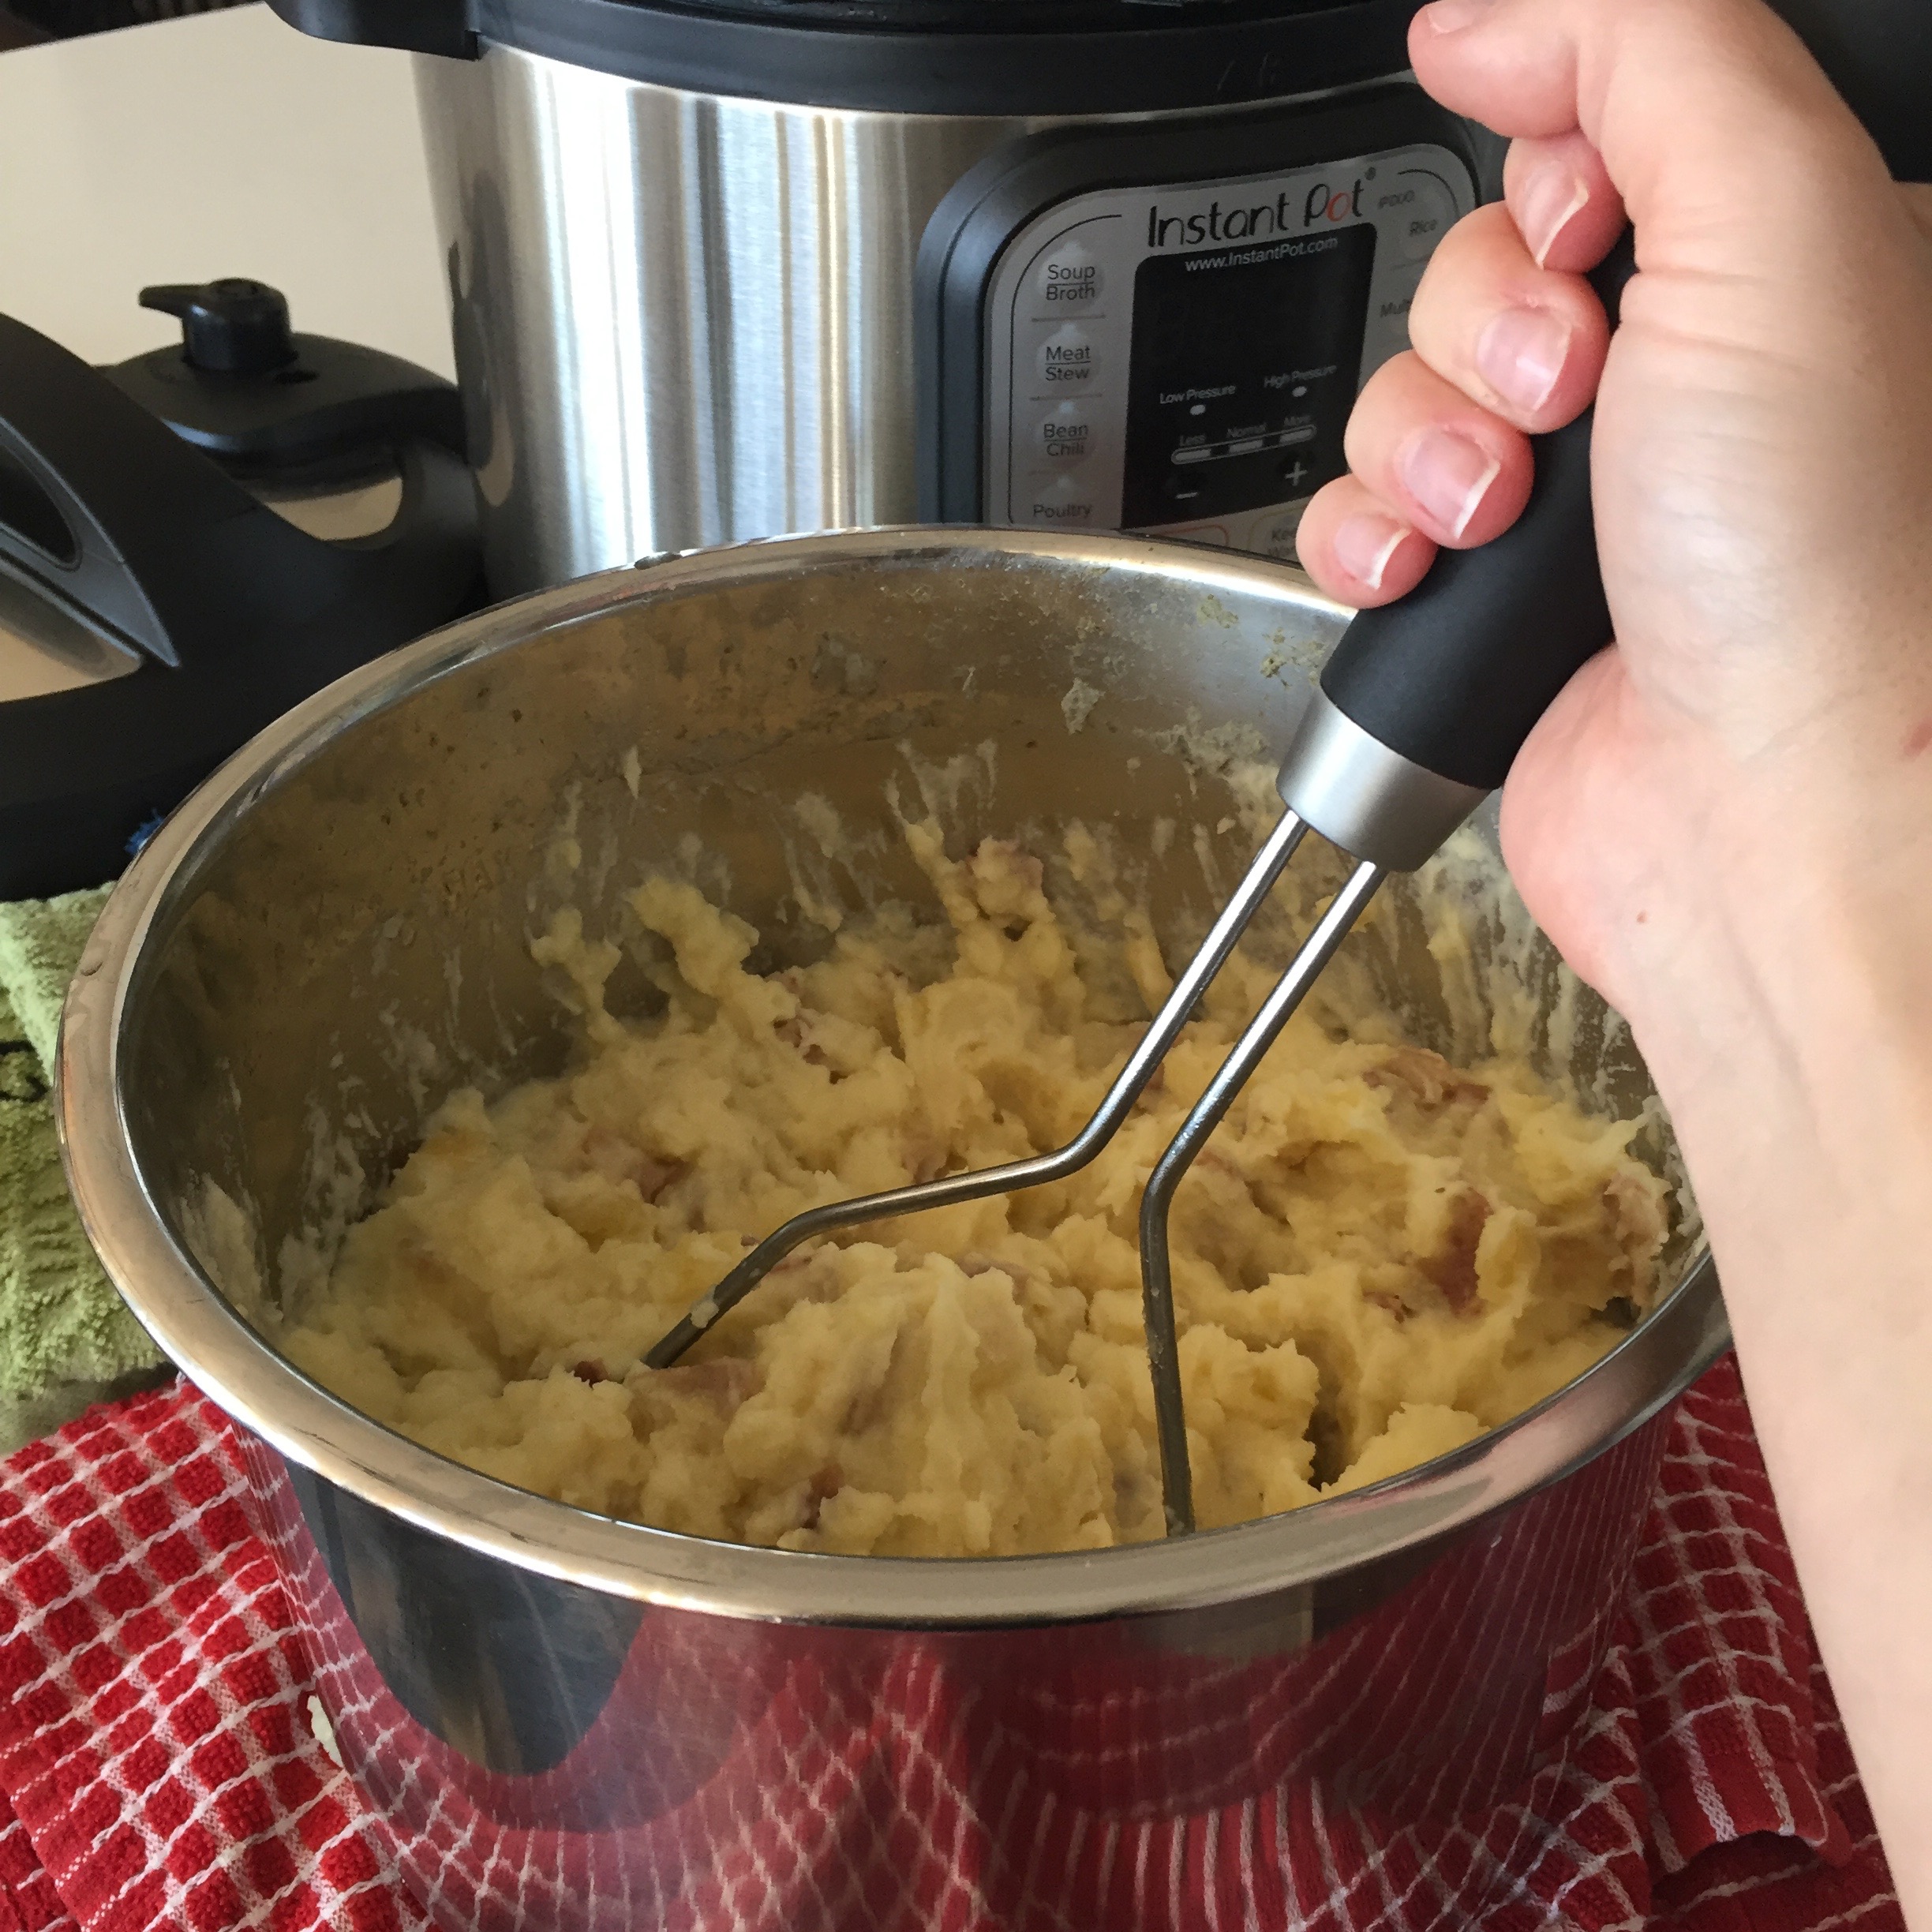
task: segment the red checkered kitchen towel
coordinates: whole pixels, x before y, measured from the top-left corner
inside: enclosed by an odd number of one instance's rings
[[[314,1675],[271,1558],[252,1529],[234,1427],[187,1384],[88,1414],[0,1470],[0,1932],[148,1932],[148,1927],[410,1929],[424,1924],[384,1822],[316,1743],[309,1719]],[[1285,1810],[1265,1799],[1192,1820],[1123,1826],[1114,1867],[1155,1875],[1104,1915],[1108,1932],[1191,1932],[1211,1926],[1397,1932],[1434,1919],[1488,1839],[1516,1847],[1483,1923],[1499,1932],[1554,1923],[1595,1932],[1651,1925],[1687,1932],[1899,1932],[1904,1924],[1827,1682],[1818,1663],[1735,1368],[1725,1361],[1687,1395],[1676,1418],[1618,1637],[1564,1773],[1533,1819],[1383,1847],[1300,1844]],[[904,1926],[1009,1932],[977,1894],[975,1848],[954,1840],[919,1866],[937,1875]],[[751,1886],[689,1890],[674,1921],[689,1932],[782,1932]],[[1310,1859],[1329,1881],[1310,1898]]]

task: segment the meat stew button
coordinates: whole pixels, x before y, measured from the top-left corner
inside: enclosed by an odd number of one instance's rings
[[[1041,382],[1050,389],[1061,391],[1091,386],[1098,361],[1095,346],[1085,330],[1069,324],[1058,329],[1041,343],[1036,363]]]

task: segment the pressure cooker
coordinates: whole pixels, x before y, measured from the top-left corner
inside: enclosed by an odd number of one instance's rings
[[[492,590],[505,595],[663,551],[818,528],[938,519],[1067,531],[1128,527],[1287,556],[1308,496],[1343,467],[1342,430],[1361,380],[1406,343],[1406,312],[1431,249],[1455,219],[1496,186],[1500,144],[1435,105],[1403,73],[1411,0],[1230,0],[1166,8],[1120,0],[509,0],[396,6],[349,0],[272,0],[283,17],[315,33],[413,47]]]
[[[1342,429],[1360,384],[1406,343],[1408,307],[1432,249],[1457,216],[1500,190],[1500,141],[1431,103],[1406,73],[1406,31],[1419,0],[271,0],[283,17],[314,34],[414,49],[492,589],[500,597],[660,552],[790,532],[921,519],[1071,532],[1125,528],[1290,557],[1302,507],[1343,466]],[[1922,101],[1899,78],[1932,67],[1932,18],[1919,0],[1782,0],[1898,166],[1930,172]]]

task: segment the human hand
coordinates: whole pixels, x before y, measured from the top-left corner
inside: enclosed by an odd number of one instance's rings
[[[1795,38],[1755,0],[1436,0],[1411,29],[1411,62],[1432,94],[1511,137],[1505,206],[1480,210],[1443,238],[1410,312],[1413,351],[1380,369],[1359,398],[1346,444],[1354,473],[1320,492],[1300,528],[1302,558],[1325,589],[1354,604],[1385,602],[1415,584],[1440,543],[1482,543],[1518,515],[1530,479],[1526,435],[1570,421],[1596,391],[1592,485],[1600,556],[1616,642],[1571,681],[1519,753],[1503,792],[1504,854],[1529,908],[1566,956],[1631,1021],[1670,1112],[1709,1231],[1760,1438],[1812,1615],[1908,1918],[1932,1927],[1932,1782],[1922,1745],[1932,1721],[1932,1656],[1921,1642],[1932,1584],[1931,1304],[1923,1234],[1932,1151],[1932,213],[1923,190],[1901,189]],[[1578,271],[1605,253],[1629,209],[1638,264],[1613,342]]]
[[[1571,683],[1522,752],[1504,792],[1504,851],[1530,908],[1573,964],[1632,1018],[1653,1058],[1684,1028],[1683,989],[1742,945],[1777,948],[1775,922],[1830,913],[1848,850],[1877,840],[1893,882],[1932,841],[1932,230],[1923,191],[1902,189],[1793,35],[1754,0],[1437,0],[1413,25],[1410,56],[1421,82],[1443,103],[1511,137],[1504,204],[1479,209],[1443,239],[1411,309],[1412,351],[1386,365],[1364,388],[1347,432],[1352,473],[1317,495],[1300,528],[1302,560],[1324,589],[1357,605],[1387,601],[1414,585],[1441,544],[1482,543],[1513,522],[1529,489],[1529,432],[1570,421],[1599,389],[1593,480],[1601,558],[1618,643]],[[1580,271],[1602,258],[1628,208],[1639,261],[1614,343]]]

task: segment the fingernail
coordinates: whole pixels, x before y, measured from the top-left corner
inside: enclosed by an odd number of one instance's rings
[[[1527,308],[1509,308],[1494,316],[1480,333],[1474,351],[1477,370],[1501,399],[1524,413],[1534,413],[1548,400],[1562,372],[1571,335],[1570,324],[1557,315]]]
[[[1396,468],[1402,483],[1434,521],[1447,530],[1451,540],[1461,537],[1500,469],[1500,462],[1470,439],[1455,431],[1433,427],[1414,433],[1398,454]]]
[[[1588,204],[1590,193],[1584,180],[1567,166],[1553,161],[1532,175],[1522,193],[1519,230],[1537,266],[1544,265],[1552,246],[1570,223]]]
[[[1434,0],[1421,11],[1431,28],[1439,32],[1447,33],[1461,30],[1488,16],[1493,9],[1494,0]]]
[[[1335,559],[1354,579],[1373,589],[1380,589],[1385,569],[1396,549],[1410,534],[1408,526],[1388,516],[1365,511],[1350,516],[1337,526],[1331,541]]]

